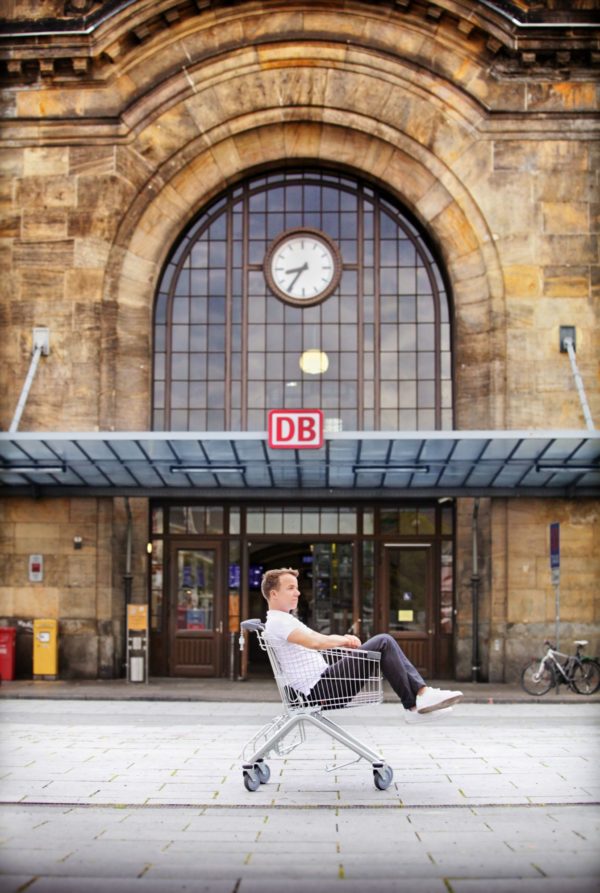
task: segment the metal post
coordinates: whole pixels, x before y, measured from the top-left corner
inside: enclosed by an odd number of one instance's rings
[[[472,671],[471,682],[479,682],[479,666],[478,620],[479,583],[480,579],[478,569],[478,521],[479,499],[475,498],[473,506],[472,525],[472,570],[471,583],[472,605]]]
[[[587,399],[581,375],[579,371],[576,359],[574,342],[574,338],[570,335],[565,334],[562,338],[561,343],[561,350],[564,348],[568,354],[573,374],[584,416],[588,430],[595,430],[594,424]],[[566,329],[568,327],[561,327]]]
[[[555,631],[556,649],[559,650],[560,648],[560,584],[558,581],[555,587]]]
[[[123,576],[124,588],[124,662],[125,676],[128,680],[129,675],[128,656],[128,606],[131,602],[132,584],[133,575],[131,570],[132,558],[132,515],[128,497],[125,497],[125,505],[127,516],[126,549],[125,566],[125,572]]]
[[[42,327],[37,327],[33,329],[33,347],[30,365],[18,402],[14,415],[9,427],[9,432],[13,432],[17,431],[37,369],[39,363],[40,357],[49,355],[49,329]]]

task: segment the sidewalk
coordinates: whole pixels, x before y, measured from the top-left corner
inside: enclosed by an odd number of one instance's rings
[[[32,680],[5,681],[0,686],[0,699],[44,698],[48,699],[92,700],[176,701],[223,702],[239,701],[264,702],[279,702],[279,695],[273,679],[265,677],[238,681],[214,678],[207,679],[153,678],[147,683],[128,683],[125,679],[111,680],[60,680],[56,681]],[[518,703],[573,704],[600,703],[600,691],[591,696],[578,695],[561,686],[558,695],[554,689],[541,698],[528,695],[519,684],[461,682],[449,680],[430,681],[432,685],[443,688],[456,688],[464,692],[464,703]],[[390,687],[384,686],[384,698],[385,702],[398,702]]]
[[[383,755],[394,770],[394,780],[386,792],[374,789],[371,766],[364,761],[342,768],[353,755],[316,730],[290,756],[270,758],[271,780],[252,794],[243,787],[240,753],[245,743],[280,710],[271,700],[254,701],[255,685],[237,684],[249,697],[232,701],[201,700],[191,687],[162,681],[148,686],[153,692],[174,691],[186,696],[165,699],[103,698],[4,697],[0,705],[0,796],[3,824],[0,834],[0,892],[7,893],[166,893],[334,893],[562,893],[566,890],[593,893],[600,891],[600,856],[597,845],[600,830],[599,707],[586,698],[567,705],[548,698],[544,703],[465,703],[446,718],[417,726],[404,724],[401,708],[392,703],[339,712],[331,717]],[[98,683],[98,691],[129,691],[125,683]],[[72,683],[54,683],[63,690],[76,690]]]

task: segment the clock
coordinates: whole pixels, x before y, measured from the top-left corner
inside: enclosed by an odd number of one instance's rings
[[[324,233],[316,229],[298,228],[284,232],[273,241],[266,254],[264,264],[265,277],[270,289],[279,297],[289,303],[304,306],[318,303],[330,295],[338,286],[342,270],[341,254],[335,243]]]

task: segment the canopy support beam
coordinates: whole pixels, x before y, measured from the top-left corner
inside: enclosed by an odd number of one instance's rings
[[[575,351],[575,327],[565,326],[561,326],[560,332],[561,340],[561,352],[567,352],[569,357],[572,371],[586,424],[588,430],[595,430],[595,426],[592,418],[581,375],[578,368]]]
[[[13,432],[17,431],[39,363],[40,357],[49,355],[49,329],[45,327],[35,327],[33,330],[33,347],[31,360],[29,368],[14,415],[9,427],[9,432]]]

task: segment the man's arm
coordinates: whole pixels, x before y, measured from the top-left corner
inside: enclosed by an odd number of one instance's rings
[[[346,648],[360,648],[361,643],[359,638],[350,634],[342,636],[338,635],[324,635],[309,629],[295,629],[290,634],[287,639],[290,643],[313,649],[326,649],[339,647]]]

